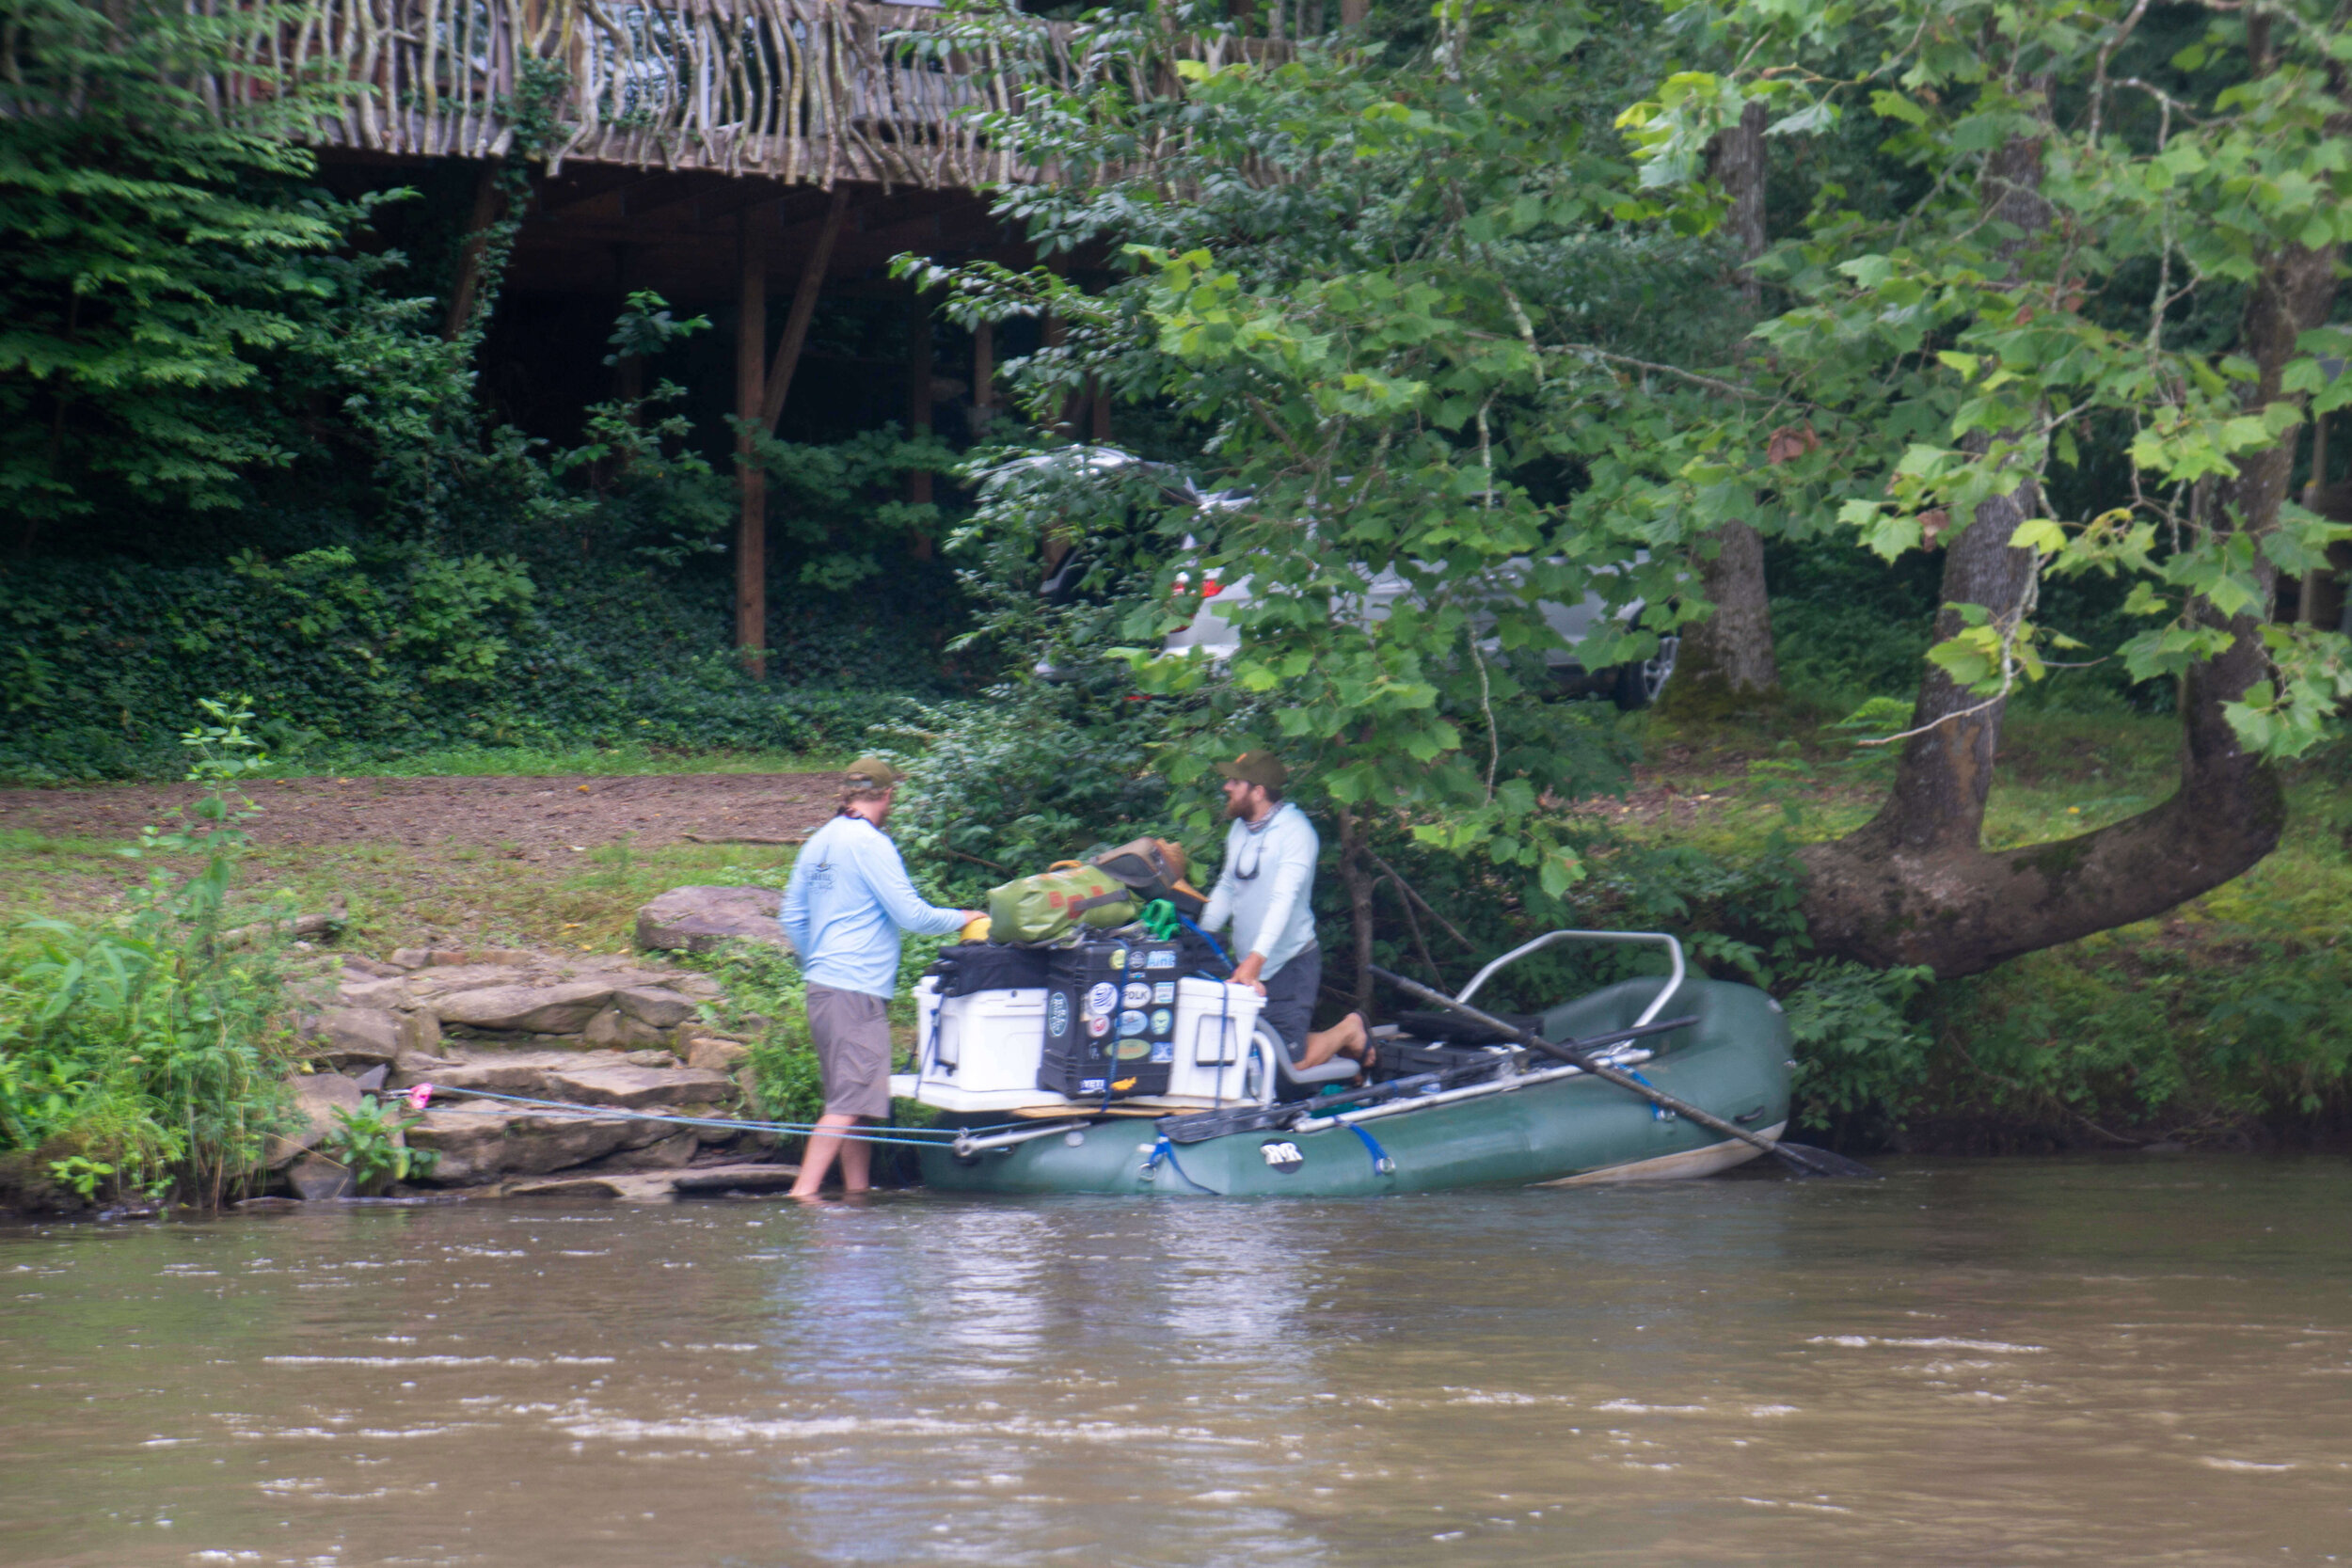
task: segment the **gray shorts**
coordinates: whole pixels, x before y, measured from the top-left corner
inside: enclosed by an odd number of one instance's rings
[[[891,1046],[885,999],[859,992],[811,984],[806,990],[806,1008],[811,1036],[820,1066],[827,1113],[885,1118],[891,1108],[890,1087]]]
[[[1322,959],[1319,945],[1311,945],[1285,961],[1279,970],[1263,978],[1266,992],[1260,1017],[1262,1022],[1283,1041],[1294,1061],[1302,1054],[1321,987]]]

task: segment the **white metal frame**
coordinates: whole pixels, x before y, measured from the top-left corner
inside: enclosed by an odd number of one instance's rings
[[[1454,999],[1466,1005],[1492,975],[1518,959],[1565,941],[1577,940],[1609,942],[1661,943],[1667,951],[1671,965],[1670,980],[1630,1027],[1641,1028],[1655,1021],[1682,986],[1687,975],[1684,956],[1678,941],[1668,933],[1562,929],[1535,938],[1489,962],[1479,971]]]

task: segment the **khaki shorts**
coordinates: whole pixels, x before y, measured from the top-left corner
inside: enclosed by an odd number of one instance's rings
[[[891,1046],[885,999],[859,992],[814,985],[806,989],[806,1010],[813,1042],[820,1064],[827,1114],[886,1117],[890,1110]]]

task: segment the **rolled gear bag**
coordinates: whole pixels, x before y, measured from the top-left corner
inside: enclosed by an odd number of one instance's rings
[[[1099,868],[1075,864],[1003,884],[990,891],[988,904],[991,943],[1037,943],[1056,941],[1078,926],[1105,929],[1134,921],[1141,902],[1120,880]]]
[[[1093,866],[1107,872],[1135,894],[1139,904],[1165,898],[1186,919],[1197,919],[1205,906],[1205,899],[1184,880],[1188,863],[1182,847],[1167,840],[1141,837],[1095,858]]]

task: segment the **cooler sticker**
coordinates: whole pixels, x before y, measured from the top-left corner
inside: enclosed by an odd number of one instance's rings
[[[1172,1004],[1175,1000],[1175,983],[1171,981],[1161,981],[1152,986],[1152,1002],[1161,1005]]]
[[[1048,995],[1048,1029],[1053,1037],[1060,1037],[1070,1034],[1071,1013],[1070,998],[1066,992],[1056,990]]]
[[[1267,1167],[1283,1174],[1292,1174],[1303,1166],[1304,1157],[1295,1143],[1284,1140],[1270,1140],[1261,1144],[1261,1155]]]
[[[1141,981],[1128,983],[1122,990],[1122,1000],[1125,1006],[1133,1008],[1148,1006],[1152,1000],[1152,987]]]
[[[1122,947],[1114,947],[1108,958],[1108,966],[1115,970],[1123,970],[1126,966],[1128,958],[1128,950]]]
[[[1148,1025],[1146,1016],[1142,1011],[1131,1009],[1121,1014],[1119,1021],[1120,1033],[1124,1035],[1138,1036],[1146,1033]]]
[[[1150,952],[1146,959],[1146,969],[1171,969],[1177,966],[1177,953],[1173,950],[1158,950]]]
[[[1081,1094],[1099,1094],[1105,1088],[1105,1081],[1102,1079],[1080,1080],[1079,1088]]]
[[[1152,1013],[1150,1022],[1150,1031],[1153,1036],[1165,1037],[1170,1034],[1172,1023],[1172,1012],[1167,1008],[1158,1008]]]
[[[1090,988],[1087,995],[1086,1007],[1089,1013],[1098,1015],[1107,1015],[1118,1007],[1119,994],[1118,987],[1109,982],[1100,982]]]
[[[1120,1041],[1116,1049],[1116,1056],[1121,1060],[1137,1060],[1147,1057],[1152,1052],[1151,1042],[1138,1038],[1124,1038]]]
[[[1150,1060],[1154,1064],[1166,1064],[1172,1063],[1174,1052],[1173,1040],[1164,1040],[1155,1043],[1152,1047]]]
[[[1095,1016],[1088,1019],[1086,1024],[1087,1031],[1089,1037],[1099,1038],[1106,1035],[1110,1028],[1110,1021],[1106,1017]]]

